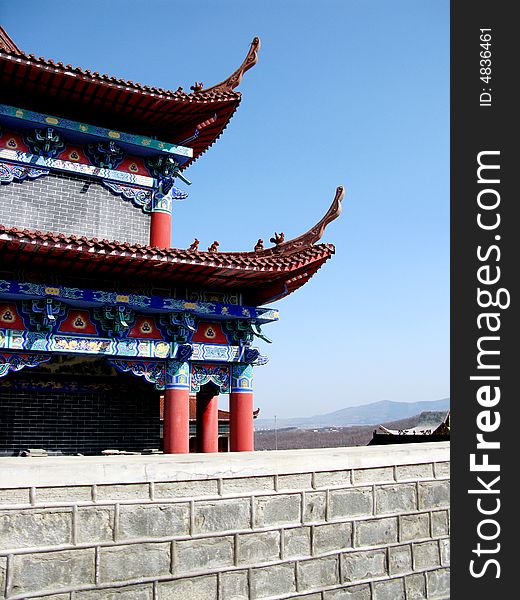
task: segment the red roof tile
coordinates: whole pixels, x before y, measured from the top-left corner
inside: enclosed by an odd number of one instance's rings
[[[61,273],[94,278],[109,276],[123,281],[137,278],[151,282],[167,281],[210,290],[238,290],[243,293],[245,304],[258,305],[284,297],[306,283],[336,250],[332,244],[318,244],[327,224],[339,216],[344,192],[339,186],[331,206],[321,221],[302,236],[258,252],[203,252],[173,248],[161,248],[125,242],[93,239],[82,236],[59,234],[0,226],[0,264],[17,268],[33,267],[43,271],[59,269]]]
[[[240,103],[241,95],[236,89],[244,73],[257,63],[260,40],[255,38],[243,63],[232,75],[219,84],[206,89],[197,89],[187,94],[180,87],[174,91],[141,84],[84,69],[25,53],[17,47],[4,30],[0,28],[0,97],[2,102],[25,108],[53,114],[89,123],[95,120],[95,124],[127,132],[150,136],[155,135],[161,140],[179,143],[197,133],[197,137],[187,144],[194,149],[194,158],[183,165],[183,169],[210,147],[220,136]]]

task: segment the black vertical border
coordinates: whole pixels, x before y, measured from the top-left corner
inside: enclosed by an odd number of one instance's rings
[[[501,0],[451,0],[451,309],[452,505],[451,537],[452,541],[451,595],[455,600],[500,600],[516,597],[515,575],[520,525],[514,511],[520,504],[518,487],[520,464],[520,417],[516,417],[520,401],[515,375],[520,372],[520,347],[516,344],[520,333],[517,308],[520,249],[520,168],[519,108],[514,88],[519,88],[520,30],[513,14],[516,3]],[[477,496],[467,491],[479,487],[476,477],[480,475],[489,482],[490,474],[470,472],[470,454],[476,451],[477,415],[483,409],[475,399],[480,384],[470,380],[470,375],[483,374],[477,368],[477,339],[484,333],[477,328],[477,314],[491,310],[479,308],[477,301],[477,269],[485,263],[477,259],[477,246],[485,248],[494,243],[499,243],[501,256],[497,263],[495,252],[487,263],[501,268],[501,280],[495,287],[507,288],[511,295],[511,306],[504,310],[499,309],[501,323],[499,348],[501,401],[494,410],[500,411],[501,427],[487,438],[501,442],[500,450],[489,451],[490,462],[499,462],[500,469],[499,495],[481,495],[484,508],[493,506],[493,498],[500,497],[501,509],[496,515],[487,517],[478,512]],[[477,183],[477,154],[489,150],[500,150],[500,184],[494,187],[500,192],[500,227],[492,232],[481,230],[477,224],[477,195],[483,186]],[[480,28],[492,28],[492,71],[489,86],[480,80]],[[495,518],[502,528],[499,537],[492,541],[479,540],[477,529],[479,522],[486,518]],[[501,572],[498,579],[496,566],[489,565],[478,579],[470,574],[470,561],[476,558],[475,570],[481,572],[487,558],[498,560]],[[479,107],[480,93],[487,87],[491,88],[492,106]],[[473,552],[479,543],[488,551],[500,543],[500,551],[479,557]],[[492,525],[482,531],[491,535]]]

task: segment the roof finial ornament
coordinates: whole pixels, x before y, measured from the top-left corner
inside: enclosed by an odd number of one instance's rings
[[[258,61],[258,51],[260,47],[260,38],[254,37],[247,55],[240,67],[229,77],[221,83],[204,90],[204,93],[213,92],[228,92],[234,90],[240,83],[245,72],[254,66]]]
[[[283,232],[282,232],[279,234],[275,232],[274,237],[270,238],[270,242],[276,244],[277,246],[282,243],[284,242],[285,236]]]
[[[257,252],[264,250],[264,244],[263,239],[258,239],[258,241],[254,248],[254,251]]]
[[[218,241],[214,241],[208,248],[208,252],[218,252],[219,243]]]
[[[190,89],[195,92],[201,91],[202,90],[204,86],[203,82],[195,82],[194,85],[190,86]]]
[[[190,245],[189,250],[192,251],[198,251],[200,241],[196,238],[195,238],[193,243]]]
[[[322,237],[326,227],[340,215],[342,208],[341,204],[345,195],[344,187],[338,186],[333,201],[325,215],[317,224],[304,234],[291,240],[285,241],[283,233],[279,234],[275,233],[274,237],[269,240],[276,245],[274,248],[270,248],[266,250],[266,254],[272,254],[289,253],[303,249],[301,248],[309,247],[317,243]]]

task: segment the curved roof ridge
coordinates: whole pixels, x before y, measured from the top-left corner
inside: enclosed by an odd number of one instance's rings
[[[330,244],[316,244],[321,238],[328,224],[337,218],[340,214],[342,209],[341,204],[345,194],[343,186],[338,186],[334,198],[329,208],[324,216],[318,223],[305,233],[297,237],[267,249],[259,251],[242,251],[214,252],[193,250],[177,248],[164,248],[154,247],[144,244],[133,244],[126,241],[110,240],[100,240],[77,235],[49,232],[45,232],[26,228],[10,227],[0,224],[0,235],[5,234],[20,238],[26,236],[33,240],[37,238],[64,243],[77,242],[100,244],[108,248],[132,252],[136,250],[143,252],[151,252],[152,254],[177,255],[181,254],[187,258],[196,258],[203,259],[212,258],[217,260],[237,258],[242,259],[255,259],[255,263],[260,259],[266,259],[268,265],[269,259],[281,256],[288,257],[292,254],[304,252],[309,249],[320,248],[334,252],[334,246]]]
[[[58,269],[65,275],[96,277],[102,264],[104,276],[112,276],[122,281],[141,279],[159,282],[166,281],[170,284],[180,283],[210,290],[241,290],[251,306],[258,306],[284,297],[305,284],[335,252],[334,246],[330,244],[317,244],[289,254],[273,254],[262,257],[252,257],[247,253],[224,254],[161,248],[125,243],[33,231],[0,225],[0,249],[4,263],[21,269],[34,268],[41,270]]]
[[[78,66],[74,67],[70,64],[65,65],[60,61],[56,61],[42,57],[37,58],[34,54],[27,54],[16,45],[4,29],[0,25],[0,51],[18,58],[22,58],[39,66],[57,68],[65,73],[82,75],[92,80],[98,80],[106,84],[119,85],[135,89],[142,93],[164,96],[178,100],[207,102],[211,98],[218,96],[236,100],[240,98],[240,93],[233,90],[240,84],[243,74],[257,63],[258,59],[257,52],[260,46],[260,41],[258,37],[254,38],[245,59],[237,70],[225,80],[207,89],[197,89],[189,93],[184,91],[180,85],[176,91],[140,83],[93,71]]]
[[[71,245],[80,251],[82,246],[95,247],[107,252],[138,254],[168,257],[174,260],[178,259],[205,263],[209,262],[222,262],[229,265],[229,261],[235,259],[237,265],[244,263],[254,265],[272,266],[278,264],[278,258],[291,261],[291,256],[250,252],[219,252],[197,251],[175,248],[163,248],[142,244],[95,238],[71,234],[57,233],[26,228],[10,227],[0,224],[0,240],[16,240],[22,243],[34,242],[59,246],[66,245]],[[334,253],[335,247],[331,244],[317,244],[309,247],[295,249],[294,253],[311,260],[316,254],[325,253]],[[310,248],[313,252],[307,257],[304,253]]]

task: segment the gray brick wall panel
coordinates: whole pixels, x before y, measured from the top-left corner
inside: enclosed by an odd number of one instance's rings
[[[19,513],[8,512],[0,513],[0,549],[59,545],[70,543],[72,538],[72,513],[70,509],[63,511],[26,511]]]
[[[11,569],[10,584],[7,596],[14,595],[23,595],[23,593],[52,591],[62,588],[94,584],[95,580],[95,552],[94,548],[66,551],[48,552],[17,555],[13,557]]]
[[[15,182],[0,186],[0,223],[6,226],[83,236],[145,244],[149,243],[150,217],[126,200],[114,195],[99,182],[88,178],[55,173],[34,181]]]
[[[159,582],[157,586],[158,594],[157,593],[158,600],[216,600],[218,592],[218,584],[216,575],[180,579],[169,582]]]
[[[105,547],[100,548],[99,576],[101,582],[109,582],[124,581],[148,577],[169,575],[171,566],[171,543],[148,543],[132,545]]]

